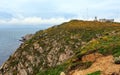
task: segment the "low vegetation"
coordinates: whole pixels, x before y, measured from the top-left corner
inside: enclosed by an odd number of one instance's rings
[[[120,64],[120,56],[118,57],[114,57],[114,60],[115,64]]]
[[[87,75],[101,75],[101,72],[99,71],[95,71],[97,72],[94,72],[90,74]]]

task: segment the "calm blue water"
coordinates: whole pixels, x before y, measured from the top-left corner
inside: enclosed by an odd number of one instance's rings
[[[38,25],[38,27],[30,26],[25,26],[25,27],[23,26],[19,27],[20,26],[16,27],[13,26],[9,27],[5,26],[7,27],[0,27],[0,65],[7,60],[9,56],[15,52],[15,51],[19,46],[21,42],[19,41],[21,38],[23,36],[27,34],[34,33],[39,30],[44,29],[43,27],[39,27]]]

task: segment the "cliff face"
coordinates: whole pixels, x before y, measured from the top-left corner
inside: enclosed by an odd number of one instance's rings
[[[86,67],[87,62],[82,62],[81,57],[84,55],[91,53],[91,52],[85,50],[89,49],[88,50],[90,49],[87,47],[90,41],[94,38],[100,38],[100,37],[113,32],[114,31],[118,32],[120,28],[120,24],[118,23],[108,23],[94,22],[80,21],[76,20],[72,20],[72,21],[56,26],[49,28],[45,30],[41,30],[37,32],[33,35],[31,39],[27,40],[23,43],[20,46],[13,55],[11,55],[7,61],[1,66],[1,74],[8,75],[47,75],[43,72],[47,72],[45,73],[49,74],[49,72],[56,72],[53,74],[51,73],[51,75],[58,75],[63,71],[69,74],[68,72],[81,66],[83,70],[84,69],[90,66],[88,64]],[[94,48],[90,47],[93,51],[94,53]],[[83,50],[84,46],[86,48]],[[78,67],[75,66],[78,65]],[[79,61],[80,63],[77,62]],[[63,65],[65,66],[60,66]],[[96,42],[95,44],[97,44]]]

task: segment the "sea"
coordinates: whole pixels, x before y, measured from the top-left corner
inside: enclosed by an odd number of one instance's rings
[[[18,40],[22,39],[20,38],[26,35],[27,34],[33,34],[37,31],[42,30],[48,28],[48,26],[44,27],[46,26],[41,26],[27,25],[21,25],[17,26],[11,25],[7,25],[3,26],[4,25],[0,26],[0,65],[1,65],[8,59],[11,54],[13,54],[22,42]]]

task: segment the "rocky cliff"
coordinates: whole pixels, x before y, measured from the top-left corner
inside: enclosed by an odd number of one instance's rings
[[[87,57],[84,61],[82,60],[85,55],[88,55],[92,53],[97,53],[101,56],[111,55],[117,57],[120,55],[119,47],[120,40],[119,36],[120,24],[118,23],[114,23],[104,22],[106,23],[99,22],[72,20],[72,21],[64,23],[60,25],[54,26],[45,30],[41,30],[37,32],[29,39],[24,41],[16,51],[13,55],[11,55],[7,61],[1,66],[1,75],[3,74],[4,75],[58,75],[61,73],[68,75],[73,74],[75,75],[76,68],[77,69],[81,70],[89,68],[95,61],[97,59],[96,57],[94,61],[87,60]],[[111,50],[115,49],[113,48],[118,49],[112,52]],[[92,58],[95,57],[94,55]]]

